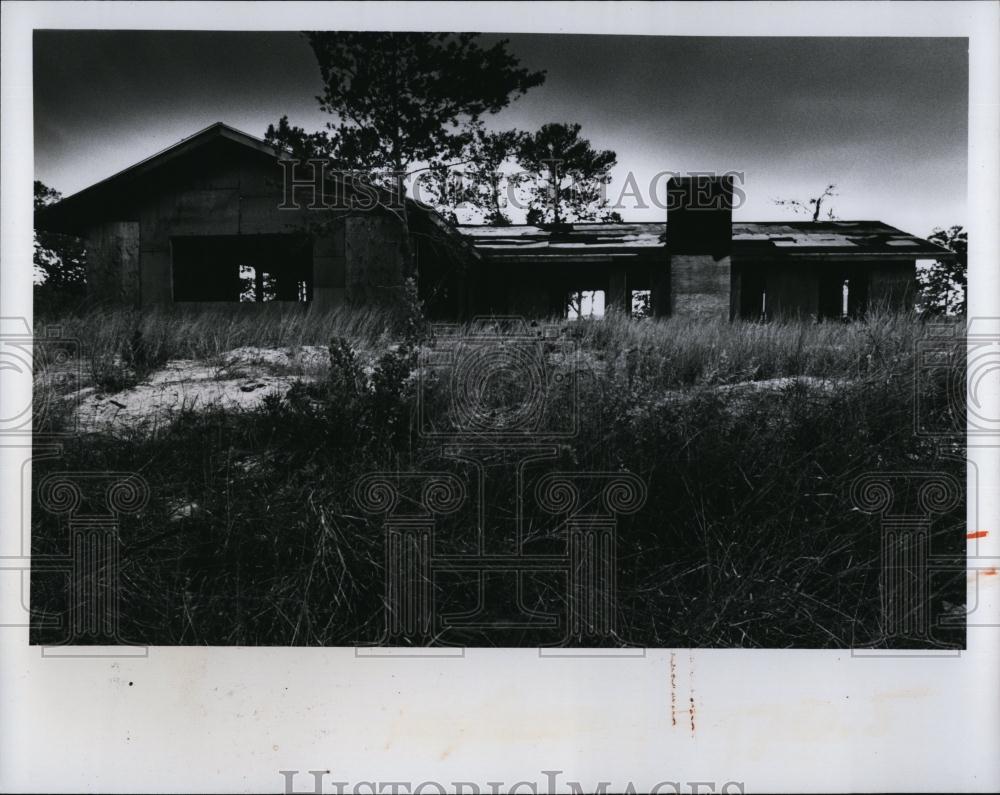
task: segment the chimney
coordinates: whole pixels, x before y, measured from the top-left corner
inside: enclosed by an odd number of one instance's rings
[[[731,265],[733,182],[730,176],[697,175],[688,177],[674,177],[669,181],[667,191],[668,204],[666,242],[669,273],[669,301],[661,300],[659,314],[669,305],[669,314],[682,317],[715,318],[730,319]]]

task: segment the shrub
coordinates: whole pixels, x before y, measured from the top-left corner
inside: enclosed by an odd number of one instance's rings
[[[935,470],[962,476],[965,462],[913,434],[914,383],[931,415],[949,412],[948,378],[917,379],[914,346],[922,327],[911,315],[874,315],[856,324],[756,324],[622,319],[560,325],[563,335],[579,342],[582,364],[577,401],[552,407],[557,412],[577,410],[581,433],[552,460],[524,469],[528,480],[554,468],[601,472],[626,470],[641,477],[649,489],[642,511],[621,520],[618,533],[620,635],[631,642],[655,646],[839,646],[881,642],[878,521],[853,509],[849,484],[862,472]],[[474,483],[473,471],[415,432],[416,368],[428,331],[414,321],[391,343],[381,316],[307,312],[287,316],[262,314],[256,323],[220,312],[211,325],[197,317],[111,315],[99,330],[95,318],[72,317],[68,324],[95,332],[88,355],[138,374],[178,355],[209,357],[240,345],[328,344],[330,367],[324,379],[302,383],[248,411],[185,412],[158,433],[121,440],[95,434],[68,440],[61,456],[35,462],[35,483],[51,470],[140,472],[155,486],[149,508],[121,525],[126,592],[123,636],[138,643],[350,644],[376,641],[381,628],[384,590],[383,530],[378,519],[361,515],[353,501],[352,486],[363,473],[449,470]],[[34,640],[57,640],[37,619],[65,611],[63,583],[33,576]],[[440,526],[437,541],[459,554],[474,546],[477,516],[461,512]],[[36,506],[32,549],[38,554],[65,552],[65,527]],[[934,550],[959,555],[964,549],[964,504],[935,525]],[[527,504],[523,523],[531,544],[559,544],[561,530]],[[535,577],[525,593],[543,609],[559,609],[559,582]],[[519,495],[498,491],[488,510],[501,517]],[[938,596],[961,605],[964,583],[943,587]],[[490,640],[508,646],[528,642],[520,630]]]

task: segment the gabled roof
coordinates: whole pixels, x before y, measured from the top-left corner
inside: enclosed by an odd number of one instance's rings
[[[556,226],[519,225],[501,226],[465,225],[454,227],[428,206],[407,198],[407,208],[434,230],[477,258],[513,261],[556,261],[570,257],[575,261],[621,259],[655,256],[666,246],[667,226],[665,222],[613,223],[591,222],[563,224]],[[953,252],[877,221],[824,221],[820,222],[733,222],[733,255],[800,259],[861,256],[891,259],[951,258]],[[290,155],[253,136],[218,121],[208,127],[119,172],[35,213],[36,227],[58,231],[82,231],[86,223],[117,202],[129,203],[129,194],[146,177],[178,162],[183,158],[212,144],[241,146],[257,154],[278,160],[288,159]]]
[[[81,231],[81,219],[92,215],[92,208],[111,202],[113,198],[138,183],[141,179],[174,163],[211,143],[225,141],[244,146],[261,154],[277,159],[286,157],[276,153],[275,149],[264,141],[220,122],[216,122],[194,134],[116,173],[53,204],[37,210],[35,214],[35,227],[57,231]]]
[[[129,193],[148,177],[178,163],[184,158],[214,144],[228,144],[241,146],[256,154],[277,160],[291,159],[290,153],[280,151],[265,141],[221,122],[217,122],[117,173],[57,202],[35,211],[35,224],[37,228],[60,232],[82,232],[88,223],[108,208],[124,199],[129,204]],[[450,238],[459,246],[477,256],[467,240],[461,236],[435,212],[427,206],[408,198],[406,208],[416,216],[427,221],[436,234]]]
[[[137,178],[194,150],[213,140],[224,139],[249,147],[269,156],[284,159],[287,155],[277,154],[275,148],[264,141],[221,122],[217,122],[197,132],[119,172],[62,200],[70,201],[110,184],[115,183],[127,178]]]
[[[566,258],[579,259],[632,259],[651,255],[655,256],[666,247],[668,228],[666,222],[613,223],[586,222],[548,226],[526,225],[495,226],[463,225],[458,227],[483,257],[491,260],[556,261]],[[954,256],[949,250],[878,221],[849,221],[777,222],[733,222],[732,227],[734,257],[750,257],[758,254],[770,257],[819,258],[862,256],[897,259],[946,258]]]

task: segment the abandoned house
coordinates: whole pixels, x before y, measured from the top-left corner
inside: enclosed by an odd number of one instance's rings
[[[671,180],[664,223],[574,223],[544,226],[451,226],[430,209],[411,200],[405,202],[409,240],[404,240],[398,210],[371,191],[351,208],[315,205],[300,176],[295,176],[298,208],[286,204],[287,157],[255,137],[218,123],[131,167],[36,213],[36,227],[86,239],[88,296],[96,303],[144,306],[214,302],[303,302],[322,307],[390,302],[403,288],[408,253],[420,294],[431,317],[455,319],[493,313],[536,316],[601,314],[606,308],[629,312],[635,307],[656,315],[690,315],[753,319],[786,317],[837,318],[864,312],[868,307],[912,308],[915,296],[917,259],[948,259],[952,252],[877,221],[732,222],[732,187],[723,177]]]

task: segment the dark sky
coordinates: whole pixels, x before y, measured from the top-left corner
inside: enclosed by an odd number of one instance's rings
[[[841,218],[879,219],[918,234],[965,220],[968,62],[965,38],[715,38],[516,34],[509,36],[511,50],[530,68],[547,70],[547,82],[487,121],[491,127],[533,129],[548,121],[576,121],[596,147],[616,150],[619,164],[608,194],[617,197],[630,170],[644,193],[658,171],[733,170],[745,172],[747,201],[736,217],[747,221],[793,217],[774,198],[809,198],[833,182],[839,187],[833,206]],[[68,195],[219,120],[258,136],[283,114],[310,130],[326,121],[313,99],[320,89],[319,73],[306,41],[292,32],[41,31],[34,34],[35,176]],[[620,212],[628,220],[657,220],[665,214],[659,207],[638,208],[631,202]]]

